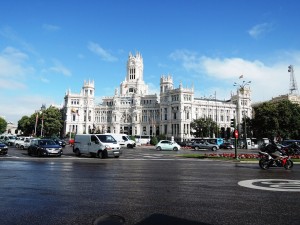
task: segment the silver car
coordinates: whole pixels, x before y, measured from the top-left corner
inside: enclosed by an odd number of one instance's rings
[[[196,150],[205,149],[209,149],[213,151],[215,151],[219,149],[219,146],[215,144],[212,144],[206,141],[194,141],[191,146],[192,148]]]

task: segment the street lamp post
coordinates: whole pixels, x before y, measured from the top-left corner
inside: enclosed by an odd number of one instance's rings
[[[247,134],[246,121],[245,104],[245,86],[250,85],[251,83],[251,81],[246,81],[244,80],[243,82],[239,84],[235,82],[234,82],[233,86],[237,86],[239,87],[239,91],[242,92],[243,96],[243,102],[242,100],[243,110],[244,127],[244,136],[245,148],[246,150],[248,148],[247,143]],[[242,75],[241,77],[243,77]]]
[[[216,91],[215,92],[214,96],[216,111],[215,112],[216,126],[216,138],[220,137],[219,136],[218,123],[218,114],[217,109],[218,111],[217,106]]]
[[[38,116],[39,112],[38,110],[35,111],[36,115],[35,126],[34,135],[36,138],[37,130],[38,118],[39,114]]]
[[[215,117],[216,128],[213,129],[215,134],[215,138],[218,138],[219,137],[218,122],[217,103],[216,94],[216,90],[214,94],[215,95],[210,95],[209,98],[209,100],[214,100],[215,106],[215,114],[214,119]]]

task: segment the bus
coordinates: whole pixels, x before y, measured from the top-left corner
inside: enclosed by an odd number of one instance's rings
[[[150,139],[151,141],[150,135],[135,135],[136,144],[138,145],[139,144],[144,144],[142,145],[146,144],[150,144]]]
[[[194,141],[205,141],[212,144],[217,144],[219,146],[224,143],[224,142],[223,138],[195,138],[191,139],[192,143]]]

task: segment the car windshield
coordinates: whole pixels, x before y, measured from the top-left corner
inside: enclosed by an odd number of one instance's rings
[[[56,145],[56,143],[52,140],[39,140],[38,144],[39,142],[39,145]]]
[[[101,142],[106,143],[113,143],[117,141],[110,135],[97,135],[97,136]]]

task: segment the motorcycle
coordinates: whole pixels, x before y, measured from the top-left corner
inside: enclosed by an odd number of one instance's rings
[[[286,154],[291,155],[300,155],[300,146],[298,144],[294,143],[286,146],[284,146],[281,148],[283,152],[284,151]]]
[[[266,152],[260,151],[259,154],[261,158],[259,161],[259,164],[260,168],[266,170],[270,168],[268,167],[283,167],[288,170],[289,168],[290,170],[293,166],[293,161],[291,160],[289,155],[282,155],[279,160],[274,160],[274,159],[270,154]]]

